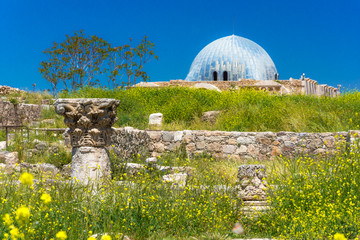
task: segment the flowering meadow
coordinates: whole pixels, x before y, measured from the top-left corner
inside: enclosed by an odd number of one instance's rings
[[[159,161],[163,164],[190,166],[194,169],[185,188],[176,187],[161,180],[161,173],[148,168],[133,175],[122,173],[113,174],[113,179],[109,179],[99,184],[80,186],[59,175],[50,178],[44,174],[33,174],[26,172],[16,172],[12,174],[1,173],[0,199],[1,203],[0,214],[2,220],[0,224],[0,239],[8,240],[23,239],[85,239],[89,240],[100,239],[104,240],[115,239],[188,239],[223,239],[261,237],[270,237],[280,239],[357,239],[360,234],[360,168],[359,164],[360,155],[357,145],[349,146],[338,146],[336,153],[320,156],[299,156],[292,158],[282,158],[266,163],[269,187],[268,194],[269,211],[244,216],[241,211],[241,202],[233,191],[220,190],[215,187],[221,184],[233,188],[236,184],[236,168],[241,163],[234,160],[214,159],[207,155],[193,159],[170,156],[160,157]],[[242,223],[245,231],[244,236],[235,235],[230,231],[236,222]],[[141,162],[141,157],[135,157],[134,161]]]
[[[214,190],[214,183],[224,181],[230,186],[230,177],[216,172],[212,167],[219,164],[210,159],[201,159],[193,166],[197,165],[200,173],[192,175],[188,185],[184,188],[175,187],[161,180],[161,174],[148,169],[133,175],[123,173],[101,183],[88,186],[81,186],[58,175],[51,178],[41,174],[36,175],[26,172],[9,175],[5,173],[0,174],[1,181],[0,196],[1,205],[0,214],[2,221],[0,225],[0,239],[89,239],[125,239],[125,235],[133,239],[186,239],[193,236],[199,239],[213,239],[226,238],[239,216],[238,201],[233,192],[224,190]],[[207,183],[206,187],[200,183],[205,181]],[[209,167],[203,169],[198,164]],[[183,163],[189,162],[189,159],[184,159]]]

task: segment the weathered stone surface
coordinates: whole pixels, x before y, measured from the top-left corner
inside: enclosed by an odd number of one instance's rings
[[[175,132],[169,131],[146,131],[134,129],[128,132],[129,137],[119,136],[113,138],[115,147],[118,152],[122,151],[126,153],[137,146],[141,146],[141,151],[149,154],[153,156],[158,156],[165,152],[172,152],[183,146],[189,156],[206,152],[210,153],[217,157],[243,159],[249,159],[268,160],[280,155],[287,156],[293,156],[300,153],[309,154],[316,154],[323,149],[331,154],[335,148],[335,142],[332,143],[333,138],[340,133],[305,133],[283,132],[274,133],[270,132],[239,132],[203,131],[187,130]],[[143,138],[148,140],[140,143],[140,133],[144,134]],[[348,133],[341,133],[346,139]],[[140,149],[137,149],[134,153],[139,153]],[[120,146],[119,142],[123,143]]]
[[[178,131],[174,133],[174,141],[182,141],[183,135],[183,131]]]
[[[6,153],[5,154],[5,164],[8,165],[14,165],[18,163],[19,162],[18,153],[19,152],[8,152]]]
[[[154,149],[156,152],[163,153],[165,149],[164,148],[164,144],[160,142],[158,142],[154,144]]]
[[[186,145],[186,149],[188,152],[192,152],[196,150],[196,147],[194,143],[190,143]]]
[[[77,182],[78,180],[82,184],[87,184],[94,181],[99,181],[110,176],[110,163],[109,154],[106,148],[100,147],[74,147],[72,151],[71,176],[73,181]]]
[[[222,148],[222,145],[216,142],[215,143],[211,143],[206,146],[207,150],[210,152],[221,152]]]
[[[224,145],[223,148],[223,152],[226,154],[231,154],[235,152],[236,148],[236,146],[234,145]]]
[[[205,141],[199,141],[201,142],[196,142],[196,147],[197,149],[201,149],[201,150],[205,148]]]
[[[150,114],[149,119],[149,125],[156,126],[162,126],[163,122],[163,114],[161,113],[152,113],[154,114]]]
[[[19,125],[31,123],[33,121],[39,120],[41,117],[42,110],[41,105],[30,104],[18,103],[14,105],[14,104],[8,101],[0,100],[0,115],[1,119],[0,121],[0,125]]]
[[[146,163],[151,164],[156,164],[158,160],[156,159],[158,158],[152,157],[151,158],[147,158],[145,161]]]
[[[282,154],[282,152],[280,148],[276,146],[273,146],[271,153],[271,156],[278,156]]]
[[[248,137],[241,137],[241,136],[237,138],[237,143],[240,144],[245,145],[250,144],[254,142],[254,140]]]
[[[245,145],[241,145],[236,151],[235,153],[238,154],[243,154],[247,152],[247,147]]]
[[[265,165],[240,165],[238,172],[238,195],[240,199],[247,200],[257,200],[266,199],[266,192],[267,184],[264,179],[266,176]]]
[[[221,92],[221,90],[217,87],[211,84],[205,83],[198,83],[194,85],[191,87],[196,88],[205,89],[219,91],[217,92]]]
[[[163,181],[176,184],[177,185],[183,187],[186,185],[187,178],[187,174],[183,173],[175,173],[173,174],[168,174],[163,176]]]
[[[1,151],[5,150],[6,146],[6,141],[0,141],[0,151]]]
[[[126,173],[128,173],[132,175],[135,175],[143,169],[144,169],[144,165],[143,164],[133,163],[125,163],[125,169]]]
[[[63,166],[62,169],[62,174],[65,176],[70,177],[71,175],[71,164],[67,164]]]
[[[162,132],[160,131],[148,131],[148,134],[151,139],[156,141],[160,141],[162,134]]]
[[[204,112],[201,118],[201,120],[206,122],[213,123],[215,122],[217,117],[221,112],[222,111],[207,111],[209,112]]]
[[[73,182],[78,182],[85,185],[93,181],[97,182],[105,178],[110,177],[110,164],[109,153],[105,146],[109,146],[114,136],[114,131],[111,127],[117,120],[117,115],[116,111],[117,107],[120,103],[118,100],[110,99],[58,99],[54,104],[56,113],[65,117],[64,123],[69,127],[66,132],[70,137],[72,149],[71,177]]]
[[[64,123],[70,128],[67,131],[71,139],[71,145],[74,147],[86,146],[101,147],[110,145],[110,138],[113,133],[111,127],[117,120],[116,109],[120,103],[118,100],[110,99],[58,99],[54,104],[56,113],[65,117]]]
[[[163,141],[168,142],[170,142],[174,140],[174,133],[172,132],[163,132],[162,136],[163,140]]]

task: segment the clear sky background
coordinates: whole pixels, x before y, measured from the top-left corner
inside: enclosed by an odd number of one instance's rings
[[[321,83],[335,86],[341,84],[348,89],[360,88],[360,0],[344,0],[340,1],[330,0],[232,0],[203,1],[189,0],[176,1],[168,0],[122,0],[117,1],[103,0],[99,1],[53,0],[0,0],[0,85],[7,85],[24,89],[32,89],[32,84],[37,83],[36,90],[51,88],[49,83],[38,72],[40,62],[45,59],[42,51],[52,46],[53,42],[63,42],[66,34],[71,35],[82,28],[87,35],[96,35],[115,45],[127,44],[129,37],[139,41],[146,34],[155,45],[155,53],[159,56],[159,60],[150,62],[146,69],[152,81],[167,81],[171,79],[185,79],[194,58],[201,49],[216,39],[233,34],[233,21],[235,34],[250,39],[264,48],[273,60],[280,75],[280,79],[299,78],[303,72],[309,77]]]

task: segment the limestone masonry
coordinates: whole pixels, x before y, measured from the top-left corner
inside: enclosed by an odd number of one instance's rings
[[[72,148],[71,176],[73,181],[78,181],[83,184],[88,184],[89,180],[99,180],[110,176],[110,162],[108,150],[105,147],[109,145],[113,129],[111,127],[117,120],[116,109],[120,102],[114,99],[58,99],[54,104],[56,113],[65,117],[64,123],[69,127],[65,133],[70,136],[70,141]]]
[[[114,134],[111,139],[113,148],[119,157],[130,158],[134,155],[139,154],[145,154],[154,156],[158,156],[167,152],[173,152],[181,150],[185,151],[190,157],[196,154],[208,153],[220,158],[249,159],[254,159],[265,160],[272,159],[278,156],[293,156],[297,154],[320,154],[331,153],[335,151],[337,146],[354,140],[354,136],[358,136],[358,131],[340,132],[310,133],[282,132],[232,132],[195,130],[171,131],[138,130],[130,127],[114,129]]]

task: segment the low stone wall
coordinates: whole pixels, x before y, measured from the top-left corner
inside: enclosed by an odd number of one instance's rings
[[[0,96],[2,96],[14,93],[24,92],[26,92],[17,88],[13,88],[8,86],[4,86],[0,85]]]
[[[260,90],[264,90],[268,91],[272,93],[285,94],[300,94],[321,96],[336,97],[339,93],[338,89],[330,86],[324,85],[319,85],[317,81],[306,78],[302,80],[290,78],[289,80],[261,80],[243,79],[236,81],[194,81],[176,80],[172,80],[165,82],[156,82],[140,83],[134,86],[137,87],[175,87],[173,86],[182,87],[190,87],[205,88],[198,84],[205,84],[214,86],[221,91],[235,89],[248,88]]]
[[[42,109],[42,105],[29,104],[25,104],[21,103],[14,105],[12,102],[0,100],[0,126],[11,125],[19,125],[28,123],[32,121],[39,120],[41,116]]]
[[[280,155],[287,156],[293,156],[297,154],[322,154],[328,152],[333,152],[336,148],[336,143],[339,143],[348,141],[349,132],[306,133],[284,132],[234,132],[212,131],[191,131],[187,130],[181,131],[161,131],[139,130],[130,128],[115,129],[115,133],[112,139],[112,144],[115,151],[119,156],[127,158],[137,154],[149,154],[153,156],[158,156],[166,152],[174,152],[181,148],[185,150],[187,154],[191,156],[195,154],[208,153],[218,157],[225,158],[229,157],[237,159],[254,159],[265,160],[274,158]]]

